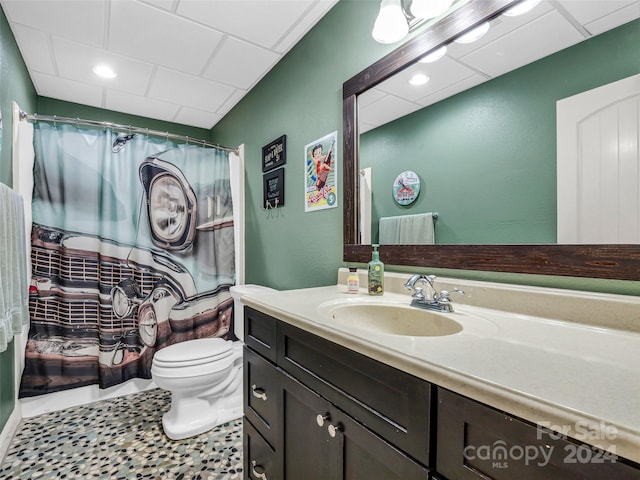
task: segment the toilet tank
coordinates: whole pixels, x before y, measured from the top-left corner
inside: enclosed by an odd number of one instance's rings
[[[231,286],[229,290],[234,301],[234,333],[239,340],[244,341],[244,303],[240,300],[243,295],[250,294],[272,291],[272,292],[277,290],[268,287],[251,284],[246,284],[240,285]]]

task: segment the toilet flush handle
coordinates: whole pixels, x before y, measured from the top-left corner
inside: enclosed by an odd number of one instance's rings
[[[253,396],[260,399],[264,401],[267,401],[267,397],[266,393],[263,389],[259,388],[254,384],[251,388],[252,388],[252,392]]]

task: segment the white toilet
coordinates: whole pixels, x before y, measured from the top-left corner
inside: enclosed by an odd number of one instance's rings
[[[162,422],[165,434],[171,439],[176,440],[192,437],[219,425],[241,417],[243,408],[242,395],[242,351],[244,334],[244,306],[240,300],[241,296],[248,293],[254,293],[275,290],[257,285],[240,285],[229,288],[234,301],[234,332],[239,341],[226,341],[220,338],[207,338],[191,340],[172,345],[156,352],[153,358],[151,370],[152,377],[156,385],[171,392],[171,406],[169,411],[164,414]]]

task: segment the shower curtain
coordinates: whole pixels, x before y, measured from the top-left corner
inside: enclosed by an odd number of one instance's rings
[[[35,159],[31,245],[32,277],[29,293],[30,324],[19,396],[28,397],[93,384],[106,388],[133,378],[150,378],[151,359],[156,350],[192,338],[213,337],[232,338],[232,300],[228,289],[235,281],[234,260],[233,210],[229,174],[229,154],[223,150],[193,145],[179,145],[164,139],[153,139],[143,135],[40,122],[35,125],[34,139]]]

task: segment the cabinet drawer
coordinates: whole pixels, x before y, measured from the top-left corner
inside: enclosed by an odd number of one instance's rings
[[[277,320],[270,316],[245,305],[244,319],[245,345],[271,361],[276,363],[276,336]]]
[[[278,366],[327,399],[354,419],[425,465],[430,465],[430,446],[429,423],[431,404],[431,385],[422,380],[280,321],[278,325]]]
[[[253,480],[276,479],[282,478],[281,471],[276,453],[245,417],[243,420],[243,442],[244,470],[245,474],[244,478]]]
[[[280,391],[277,374],[276,367],[249,349],[245,347],[243,354],[244,398],[244,414],[271,445],[275,447],[278,421],[278,407],[280,403]]]
[[[609,478],[619,480],[640,480],[640,470],[612,458],[583,444],[565,439],[558,439],[539,429],[534,425],[447,390],[438,388],[436,470],[447,478],[459,480],[481,479],[504,480],[546,480],[551,479],[574,480],[584,480]]]

